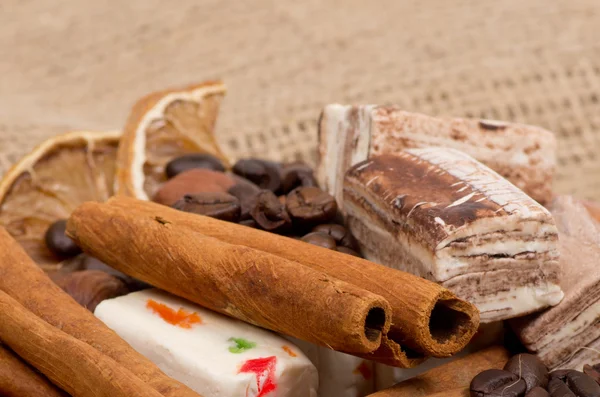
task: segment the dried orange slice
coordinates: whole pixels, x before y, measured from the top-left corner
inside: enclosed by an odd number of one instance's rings
[[[207,153],[217,157],[227,164],[227,159],[218,146],[213,133],[220,104],[225,92],[225,86],[220,82],[207,82],[179,89],[172,89],[150,94],[136,103],[131,112],[124,130],[119,151],[119,166],[117,175],[118,193],[146,200],[153,197],[156,192],[166,180],[165,167],[169,161],[182,155],[193,153]]]
[[[113,195],[115,182],[116,162],[120,132],[71,132],[45,141],[11,168],[0,182],[0,223],[25,249],[32,258],[45,270],[49,272],[65,268],[75,268],[82,259],[82,255],[62,261],[51,253],[46,246],[44,237],[47,230],[55,221],[68,218],[70,214],[77,206],[86,201],[104,201]]]

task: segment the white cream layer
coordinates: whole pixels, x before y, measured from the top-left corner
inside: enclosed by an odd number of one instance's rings
[[[288,341],[268,331],[216,313],[159,290],[145,290],[121,297],[104,301],[96,308],[95,315],[117,333],[135,349],[155,363],[163,372],[186,385],[204,397],[317,397],[318,377],[316,368],[298,348]],[[176,311],[181,308],[189,313],[197,313],[202,323],[194,324],[188,329],[173,325],[167,322],[147,306],[149,299],[166,305]],[[233,353],[229,350],[237,345],[231,338],[240,338],[255,344],[253,348],[237,353]],[[260,362],[262,358],[264,370],[248,371],[250,363]],[[276,388],[268,393],[265,389],[274,389],[267,385],[270,376]]]

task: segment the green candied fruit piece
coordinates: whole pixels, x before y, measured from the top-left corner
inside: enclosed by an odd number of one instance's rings
[[[253,348],[256,347],[256,343],[247,340],[242,338],[236,338],[232,337],[227,341],[234,342],[236,346],[232,346],[228,349],[231,353],[238,354],[244,352]]]

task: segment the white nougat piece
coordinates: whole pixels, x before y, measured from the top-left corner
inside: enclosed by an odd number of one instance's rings
[[[375,364],[370,361],[323,347],[315,345],[311,343],[291,338],[289,339],[304,352],[317,368],[319,375],[319,384],[318,395],[322,397],[332,396],[341,397],[364,397],[376,391],[375,386]]]
[[[316,368],[300,349],[290,342],[271,332],[222,315],[200,307],[190,302],[159,290],[152,289],[133,293],[128,295],[104,301],[96,309],[94,314],[139,352],[149,358],[164,372],[205,397],[317,397],[318,375]]]
[[[441,118],[405,111],[395,106],[362,105],[356,106],[331,104],[324,107],[319,126],[319,161],[316,174],[319,185],[340,200],[344,172],[353,165],[376,155],[387,154],[397,154],[407,148],[446,147],[463,151],[490,167],[541,203],[549,202],[552,196],[552,181],[556,160],[556,140],[554,134],[544,129],[534,126],[496,121],[460,118]]]

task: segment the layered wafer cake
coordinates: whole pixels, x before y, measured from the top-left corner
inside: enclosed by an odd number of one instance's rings
[[[349,227],[361,245],[362,253],[370,260],[438,282],[461,297],[475,304],[481,312],[481,319],[486,322],[524,315],[559,303],[564,294],[558,284],[560,273],[557,229],[549,211],[494,171],[466,154],[454,149],[427,148],[407,150],[397,155],[385,155],[375,156],[352,167],[345,175],[343,197]]]
[[[600,267],[598,263],[600,256],[600,225],[588,212],[582,203],[569,196],[561,196],[554,199],[551,206],[551,211],[556,221],[559,234],[561,256],[560,263],[564,273],[561,279],[561,286],[565,293],[565,297],[559,305],[545,311],[511,321],[512,325],[526,347],[537,354],[549,368],[564,368],[581,370],[584,364],[597,361],[600,356]]]
[[[351,106],[332,104],[323,109],[319,125],[319,164],[317,168],[317,178],[321,187],[334,194],[339,201],[341,197],[343,173],[351,166],[375,155],[386,154],[395,154],[405,149],[431,147],[449,147],[465,152],[499,173],[540,203],[547,203],[552,197],[552,181],[555,165],[556,140],[553,133],[535,126],[487,120],[456,118],[440,118],[404,111],[397,107],[369,105]]]

